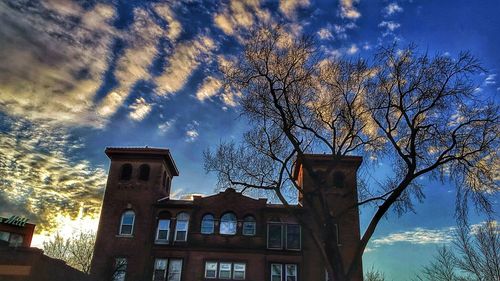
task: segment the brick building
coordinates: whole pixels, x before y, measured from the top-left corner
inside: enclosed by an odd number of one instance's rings
[[[169,150],[154,148],[107,148],[105,152],[111,161],[98,230],[91,272],[94,280],[136,281],[143,280],[195,281],[204,280],[291,281],[325,281],[325,270],[315,245],[288,210],[281,205],[268,204],[266,199],[256,199],[245,196],[231,188],[211,196],[195,196],[190,200],[174,200],[169,198],[172,178],[179,174]],[[332,188],[325,197],[335,206],[347,206],[357,201],[356,172],[361,162],[360,157],[346,157],[339,161],[325,155],[308,155],[316,170],[323,171],[332,185],[341,176],[343,189]],[[347,215],[338,227],[342,256],[352,257],[354,246],[359,240],[359,219],[357,208]],[[312,188],[310,179],[299,163],[295,170],[296,181],[305,189]],[[299,199],[299,204],[292,207],[307,217],[310,206]],[[362,280],[362,270],[360,265],[355,280]]]

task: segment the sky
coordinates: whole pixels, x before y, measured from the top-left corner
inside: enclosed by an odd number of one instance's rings
[[[402,47],[414,42],[423,51],[453,56],[466,49],[480,60],[487,71],[479,76],[478,93],[499,98],[500,44],[500,0],[467,1],[463,0],[404,0],[396,1],[342,0],[338,1],[288,0],[170,1],[106,0],[0,0],[0,216],[16,214],[25,216],[38,225],[35,246],[57,231],[70,233],[76,228],[96,228],[109,162],[103,151],[108,146],[149,146],[170,148],[181,175],[172,181],[175,197],[193,193],[209,194],[214,192],[216,177],[203,171],[203,151],[223,141],[239,139],[247,124],[239,114],[239,94],[223,91],[217,68],[228,56],[237,56],[240,52],[243,33],[260,23],[284,23],[297,34],[314,34],[325,55],[349,58],[371,58],[376,49],[396,42]],[[416,207],[416,212],[399,217],[391,215],[380,224],[364,256],[364,268],[374,267],[385,272],[389,280],[407,280],[429,261],[438,246],[449,244],[452,240],[455,191],[450,185],[422,180],[427,198]],[[367,224],[370,211],[361,210],[362,229]],[[472,216],[472,223],[481,223],[481,217]]]

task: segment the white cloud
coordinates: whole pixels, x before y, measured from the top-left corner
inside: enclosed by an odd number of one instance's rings
[[[170,6],[169,7],[167,3],[159,3],[154,5],[154,9],[158,15],[159,15],[168,23],[168,27],[167,38],[169,38],[173,43],[177,40],[180,35],[182,31],[182,26],[180,22],[176,19],[175,15]]]
[[[214,96],[218,93],[222,86],[222,84],[220,80],[211,76],[209,76],[204,79],[196,94],[196,98],[200,101],[205,101],[203,100],[209,99]]]
[[[279,7],[280,11],[288,18],[291,19],[295,18],[296,14],[296,10],[300,7],[306,7],[310,5],[310,4],[309,0],[280,0]]]
[[[219,28],[227,35],[231,35],[239,37],[239,31],[248,29],[258,22],[263,23],[268,23],[272,20],[271,15],[268,10],[261,8],[260,4],[260,0],[231,0],[229,3],[229,7],[223,6],[219,12],[214,15],[214,23]]]
[[[163,135],[170,131],[172,128],[175,122],[175,119],[170,119],[158,125],[159,134]]]
[[[485,80],[484,83],[487,85],[491,85],[496,84],[495,76],[496,78],[497,74],[489,74]]]
[[[212,56],[212,50],[216,48],[215,42],[210,37],[204,36],[200,36],[190,41],[184,42],[176,46],[173,54],[168,60],[169,65],[162,75],[156,78],[155,82],[157,86],[157,93],[160,95],[173,94],[182,89],[192,74],[203,61]]]
[[[356,54],[359,50],[359,49],[356,44],[351,44],[351,45],[346,51],[347,53],[351,55]]]
[[[452,242],[454,238],[453,235],[455,228],[453,227],[447,227],[449,228],[436,229],[416,228],[412,230],[408,231],[398,232],[390,234],[384,237],[373,239],[371,242],[375,247],[385,245],[392,245],[398,243],[423,244],[443,244]]]
[[[148,103],[143,97],[136,99],[133,104],[128,107],[132,110],[129,114],[129,117],[134,120],[136,121],[140,121],[144,119],[150,112],[152,108],[152,105]]]
[[[188,142],[194,142],[199,136],[198,128],[199,124],[197,121],[193,121],[186,126],[185,141]]]
[[[334,38],[331,32],[328,28],[321,28],[317,33],[320,38],[320,39],[325,40],[332,40]]]
[[[361,16],[360,12],[354,7],[354,3],[358,3],[360,1],[358,0],[340,0],[340,14],[342,18],[346,18],[355,20]]]
[[[391,31],[392,32],[401,26],[400,25],[400,24],[396,22],[392,21],[383,21],[377,26],[384,28],[386,28],[387,31]]]
[[[403,12],[403,8],[400,6],[395,2],[388,4],[383,10],[385,16],[390,16],[394,14],[399,12]]]

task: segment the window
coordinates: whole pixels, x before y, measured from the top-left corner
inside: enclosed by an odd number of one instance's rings
[[[271,222],[268,225],[268,233],[267,247],[270,249],[282,249],[284,248],[288,250],[301,250],[301,229],[300,225],[296,224],[287,224]]]
[[[214,233],[214,216],[210,214],[207,214],[203,216],[201,224],[201,233],[204,234],[210,234]]]
[[[127,265],[127,259],[125,258],[115,258],[114,271],[112,276],[112,280],[115,281],[125,281]]]
[[[10,233],[8,232],[0,231],[0,240],[4,241],[9,242],[10,237]]]
[[[339,188],[343,188],[345,185],[345,177],[344,173],[343,173],[339,171],[335,171],[333,175],[333,187]]]
[[[164,281],[166,277],[168,261],[168,259],[157,259],[155,260],[153,276],[153,281]]]
[[[23,236],[18,234],[11,234],[10,237],[9,245],[14,247],[18,247],[22,245],[23,241]]]
[[[155,259],[153,277],[153,281],[181,281],[182,265],[182,259],[170,259],[162,258],[160,259]]]
[[[215,279],[217,276],[217,262],[206,262],[205,265],[205,278],[210,279]]]
[[[170,262],[168,272],[168,281],[179,281],[181,280],[182,264],[182,260],[180,259],[171,259]]]
[[[169,239],[170,219],[159,219],[158,222],[156,238],[156,241],[154,242],[161,243],[168,243]]]
[[[256,234],[256,225],[255,218],[252,216],[247,216],[244,218],[243,227],[243,235],[252,236]]]
[[[231,277],[231,263],[221,262],[219,266],[219,278],[222,279],[230,279]]]
[[[286,249],[293,250],[300,250],[301,248],[301,230],[300,225],[296,224],[287,224],[286,231]]]
[[[285,269],[286,267],[285,273],[286,281],[297,281],[297,265],[293,264],[286,264]]]
[[[121,170],[120,179],[123,180],[129,180],[131,179],[132,171],[132,165],[127,163],[127,164],[122,165]]]
[[[175,236],[174,240],[177,241],[187,241],[187,236],[189,220],[189,214],[182,212],[177,215],[176,221]]]
[[[140,170],[139,177],[140,180],[147,181],[149,180],[150,170],[150,166],[146,164],[142,164],[139,169]]]
[[[271,281],[297,281],[298,279],[298,273],[297,275],[298,270],[298,266],[295,264],[290,264],[272,263],[271,266]]]
[[[280,264],[271,264],[271,281],[282,281],[282,265]]]
[[[233,213],[226,213],[221,217],[220,226],[220,234],[232,235],[236,234],[237,228],[237,224],[236,215]]]
[[[268,226],[268,240],[267,247],[271,249],[280,249],[283,247],[282,242],[283,231],[282,230],[283,225],[280,223],[269,223]]]
[[[133,229],[135,218],[135,213],[132,211],[130,210],[123,213],[121,218],[121,222],[119,234],[122,235],[132,235],[133,233]]]
[[[236,280],[244,280],[245,278],[246,268],[246,264],[242,263],[234,263],[233,272],[233,279]]]

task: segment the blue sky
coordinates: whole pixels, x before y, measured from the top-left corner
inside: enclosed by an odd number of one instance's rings
[[[297,34],[303,33],[314,34],[326,55],[371,58],[377,47],[397,42],[401,47],[415,42],[421,50],[453,56],[462,50],[468,50],[478,57],[487,71],[479,77],[477,91],[498,101],[500,61],[500,16],[500,0],[470,1],[426,1],[422,0],[394,1],[345,0],[337,1],[292,0],[202,1],[122,1],[46,0],[40,1],[0,0],[0,195],[0,216],[20,212],[39,224],[37,229],[51,233],[62,226],[60,221],[98,215],[109,162],[103,152],[106,146],[157,146],[170,148],[181,174],[173,181],[173,190],[177,196],[193,193],[212,193],[215,186],[215,175],[206,175],[203,170],[202,151],[213,148],[221,141],[240,138],[247,122],[238,114],[238,93],[223,92],[216,69],[228,56],[241,52],[241,35],[257,23],[282,22]],[[454,224],[453,214],[455,193],[452,187],[427,181],[424,177],[426,200],[416,208],[416,214],[407,214],[399,218],[392,214],[379,227],[364,259],[365,269],[373,265],[394,280],[404,280],[429,260],[437,246],[450,242],[450,229]],[[370,211],[362,209],[362,223],[366,224]],[[473,215],[473,222],[478,223],[482,219]]]

